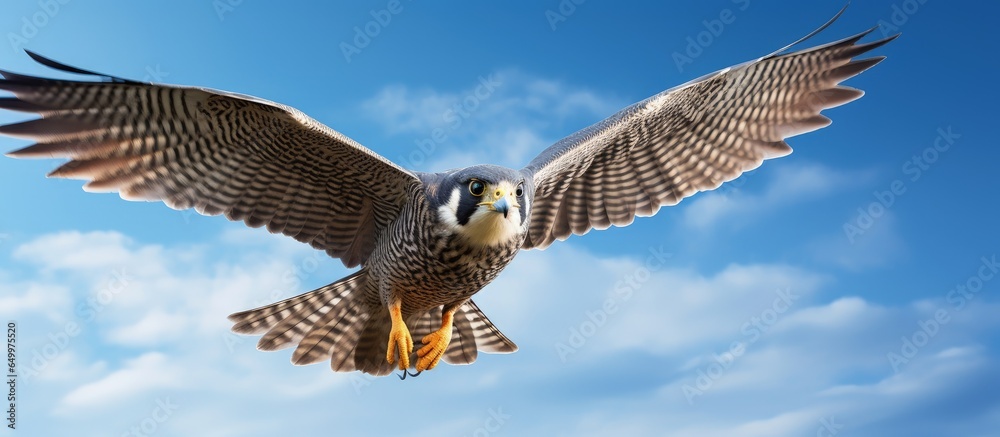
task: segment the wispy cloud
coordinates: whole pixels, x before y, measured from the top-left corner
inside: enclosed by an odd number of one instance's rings
[[[176,388],[184,382],[182,369],[171,366],[170,362],[163,354],[151,352],[127,361],[123,367],[96,381],[84,384],[70,392],[61,400],[60,405],[63,409],[96,409],[134,399],[134,395],[152,390],[166,388]]]
[[[852,241],[839,229],[827,235],[815,237],[808,245],[808,250],[815,259],[825,263],[836,265],[853,271],[874,267],[888,266],[892,261],[906,257],[907,244],[898,231],[899,224],[893,212],[887,211],[867,232],[864,238]]]
[[[506,69],[471,78],[465,86],[454,89],[438,89],[413,87],[396,84],[385,87],[362,104],[363,111],[390,133],[413,140],[412,151],[393,158],[406,166],[426,170],[437,170],[481,163],[494,163],[516,167],[526,164],[529,159],[560,138],[612,114],[631,102],[609,94],[556,80],[537,77],[515,69]]]
[[[683,216],[684,224],[693,229],[708,230],[724,218],[737,217],[744,223],[751,219],[771,213],[786,205],[816,198],[863,183],[870,175],[862,172],[838,170],[816,164],[806,164],[793,167],[779,167],[771,170],[768,184],[760,194],[749,194],[733,188],[732,185],[723,185],[718,191],[700,194],[685,207]],[[758,177],[759,169],[742,177]],[[727,184],[742,184],[739,180]]]
[[[421,396],[429,406],[451,397],[487,393],[492,396],[456,407],[455,414],[483,419],[441,423],[448,429],[479,428],[493,407],[508,413],[510,429],[527,433],[549,433],[554,417],[582,435],[596,435],[617,425],[641,434],[667,429],[669,435],[793,435],[813,432],[831,420],[860,435],[876,435],[888,425],[909,427],[902,418],[937,396],[955,397],[946,384],[967,385],[970,377],[991,378],[994,358],[975,340],[991,326],[991,305],[974,300],[897,374],[886,360],[886,353],[898,349],[899,336],[911,333],[897,328],[925,318],[946,298],[911,305],[881,306],[851,295],[826,301],[823,291],[835,285],[823,274],[784,264],[731,265],[707,274],[684,266],[681,258],[661,256],[663,263],[649,271],[661,246],[633,256],[602,257],[567,243],[522,254],[507,271],[476,298],[483,310],[522,348],[516,355],[482,356],[474,366],[440,368],[412,382],[332,373],[323,365],[301,368],[288,365],[289,352],[263,353],[254,349],[255,338],[230,335],[224,316],[232,311],[293,295],[340,276],[342,269],[323,268],[298,278],[312,249],[283,252],[286,242],[279,238],[240,239],[229,233],[212,244],[241,246],[238,257],[219,259],[209,247],[146,245],[117,233],[82,233],[69,237],[59,234],[42,236],[15,249],[20,261],[58,274],[22,283],[42,289],[100,288],[83,270],[110,268],[120,262],[137,272],[129,280],[139,288],[126,290],[92,322],[81,321],[81,330],[33,381],[33,390],[64,419],[109,432],[146,416],[154,399],[168,397],[183,407],[175,411],[164,432],[179,434],[229,429],[243,423],[248,434],[284,430],[308,432],[335,404],[339,420],[367,418],[374,398]],[[615,408],[605,405],[600,395],[585,390],[545,420],[529,412],[547,402],[543,392],[562,382],[591,376],[597,368],[610,384],[646,387]],[[37,331],[24,337],[26,354],[50,341],[44,330],[63,327],[37,311],[36,305],[21,305],[12,314]],[[106,253],[124,253],[103,262],[69,262],[37,252],[41,244],[56,241],[72,242],[83,257]],[[743,351],[705,387],[692,405],[685,400],[684,386],[696,384],[701,370],[716,376],[712,367],[737,342]],[[589,322],[595,325],[570,360],[561,360],[554,346]],[[632,294],[596,323],[591,316],[630,282]],[[72,308],[87,297],[73,294],[74,305],[57,305],[55,312],[63,320],[77,316]],[[128,411],[120,421],[98,423],[88,420],[110,411]],[[266,412],[301,419],[278,423],[253,418]],[[401,415],[407,424],[425,419],[423,406]],[[159,262],[165,270],[139,269],[130,262]],[[969,413],[960,417],[983,424],[985,416]],[[602,422],[583,426],[585,416],[604,417]],[[375,427],[383,431],[402,429],[387,422]],[[679,414],[650,414],[653,406]],[[197,412],[207,407],[215,413],[209,418]],[[714,411],[712,421],[703,420],[706,409]]]

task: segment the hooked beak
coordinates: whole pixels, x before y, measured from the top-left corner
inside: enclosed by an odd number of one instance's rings
[[[480,202],[479,205],[485,205],[492,211],[502,213],[505,219],[508,218],[509,210],[512,208],[518,208],[521,206],[515,201],[509,200],[506,192],[502,189],[497,189],[492,196],[496,200]]]
[[[503,214],[505,219],[507,218],[510,206],[506,196],[504,196],[494,202],[491,206],[494,211],[498,212]]]

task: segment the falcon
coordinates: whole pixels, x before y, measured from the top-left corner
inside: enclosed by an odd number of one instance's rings
[[[97,78],[83,81],[43,78],[1,71],[0,88],[14,95],[0,98],[0,108],[38,114],[40,118],[0,127],[1,134],[35,140],[35,144],[7,154],[16,158],[68,158],[48,176],[84,179],[87,192],[117,192],[126,200],[164,201],[169,207],[216,215],[295,238],[359,270],[333,283],[289,299],[229,316],[236,333],[262,335],[257,346],[266,352],[295,346],[290,360],[297,366],[329,360],[332,370],[387,375],[397,368],[408,374],[434,368],[442,360],[452,364],[471,364],[479,352],[508,353],[518,350],[470,298],[496,278],[521,249],[544,249],[555,241],[597,229],[628,225],[638,216],[648,216],[699,191],[711,190],[770,159],[791,153],[786,138],[827,126],[831,121],[819,112],[860,98],[864,92],[838,84],[879,63],[884,57],[854,59],[896,37],[861,44],[860,40],[875,29],[817,47],[791,52],[790,48],[824,30],[841,13],[804,38],[767,56],[722,70],[651,96],[550,146],[520,170],[484,164],[436,173],[411,172],[291,107],[250,96],[202,88],[138,82],[65,65],[28,51],[32,59],[55,69]]]

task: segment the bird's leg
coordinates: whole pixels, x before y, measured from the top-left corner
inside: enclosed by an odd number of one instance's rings
[[[394,299],[389,306],[389,310],[392,324],[387,347],[386,359],[390,365],[395,362],[395,356],[398,351],[399,363],[399,369],[405,371],[409,366],[409,358],[413,348],[413,341],[408,329],[403,320],[401,310],[401,299]]]
[[[452,305],[450,306],[445,306],[442,313],[442,323],[439,329],[423,337],[422,342],[425,345],[417,352],[418,358],[416,369],[420,371],[432,369],[437,365],[449,345],[451,338],[454,314],[461,305]]]

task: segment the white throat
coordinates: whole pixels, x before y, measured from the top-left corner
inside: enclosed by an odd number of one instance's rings
[[[516,238],[522,233],[520,222],[520,207],[510,207],[506,217],[501,213],[492,211],[485,207],[481,207],[476,210],[464,226],[458,223],[456,215],[461,194],[457,188],[451,195],[448,202],[438,208],[438,216],[449,230],[474,246],[483,247],[495,246],[507,243]]]
[[[506,218],[500,213],[483,208],[479,208],[470,218],[468,222],[458,233],[475,246],[494,246],[506,243],[518,236],[520,230],[520,213],[519,208],[514,207],[509,210]]]

